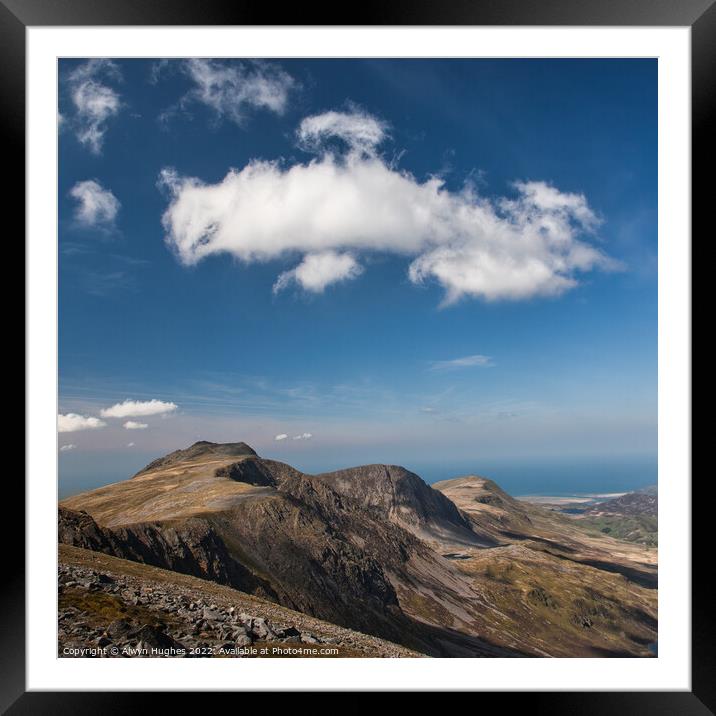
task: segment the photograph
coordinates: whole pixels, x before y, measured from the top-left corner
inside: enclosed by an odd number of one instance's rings
[[[58,354],[57,439],[57,658],[385,658],[658,658],[659,313],[658,58],[102,57],[57,58],[57,197]]]

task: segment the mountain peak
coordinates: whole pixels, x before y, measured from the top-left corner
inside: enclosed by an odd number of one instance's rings
[[[217,443],[204,440],[200,440],[190,446],[186,451],[192,451],[197,450],[229,455],[235,454],[240,455],[247,454],[256,456],[257,452],[246,443],[241,441],[237,442],[221,443]]]
[[[258,457],[256,451],[244,442],[218,443],[202,440],[196,442],[186,449],[180,449],[172,452],[151,462],[136,475],[138,475],[164,467],[205,457],[245,457],[249,456]]]
[[[474,543],[478,541],[467,520],[449,499],[429,486],[416,474],[399,465],[371,464],[316,475],[312,479],[329,485],[338,493],[350,499],[355,503],[386,520],[391,520],[419,537],[433,539],[450,537],[453,541],[464,543]]]
[[[505,508],[510,507],[519,507],[519,503],[495,482],[488,478],[473,474],[433,483],[432,487],[444,494],[454,501],[454,497],[459,494],[471,502]]]

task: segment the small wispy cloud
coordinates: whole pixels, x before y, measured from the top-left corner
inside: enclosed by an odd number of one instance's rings
[[[449,360],[432,361],[430,364],[430,370],[437,371],[448,371],[466,368],[479,367],[491,367],[495,365],[493,359],[489,356],[478,354],[471,355]]]
[[[148,401],[137,401],[128,399],[120,403],[117,403],[108,408],[102,409],[100,413],[102,417],[109,418],[119,418],[136,417],[163,414],[175,411],[178,407],[175,403],[162,401],[157,399],[153,399]]]
[[[75,444],[69,443],[71,444],[65,444],[59,447],[60,451],[64,452],[69,451],[76,449],[77,445]]]
[[[107,424],[98,418],[91,416],[85,416],[73,413],[66,414],[58,414],[57,427],[59,433],[72,432],[90,429],[98,429],[103,427]]]
[[[123,423],[123,427],[128,430],[142,430],[148,428],[148,424],[130,420]]]
[[[80,282],[86,292],[93,296],[104,297],[111,295],[117,292],[131,292],[136,290],[136,284],[135,277],[131,274],[125,271],[100,272],[87,270],[81,272],[80,277]]]
[[[150,68],[148,81],[152,85],[156,85],[160,80],[165,71],[171,66],[169,59],[164,58],[158,60],[151,64]]]
[[[74,111],[70,121],[78,141],[96,155],[101,153],[108,121],[120,112],[122,105],[119,93],[105,83],[112,80],[117,81],[121,80],[121,74],[117,65],[109,59],[91,59],[75,68],[66,78]],[[63,119],[63,124],[68,120]]]
[[[292,438],[294,440],[307,440],[312,438],[314,436],[310,433],[304,433],[297,435]]]
[[[282,441],[287,439],[288,437],[288,435],[284,433],[283,433],[275,436],[275,441]]]
[[[129,442],[127,445],[128,448],[134,447],[135,445],[135,443],[133,442]]]
[[[191,80],[192,87],[178,102],[160,115],[160,121],[165,122],[178,113],[187,111],[191,105],[201,104],[209,108],[217,121],[228,120],[242,127],[251,110],[266,110],[280,115],[285,112],[291,91],[297,86],[297,82],[278,64],[260,61],[248,62],[234,60],[226,61],[195,58],[180,62],[181,71]],[[156,83],[167,69],[173,66],[168,62],[155,65],[150,81]]]
[[[341,254],[333,251],[328,251],[312,254],[307,254],[298,266],[279,275],[273,287],[273,292],[276,294],[294,282],[301,286],[304,290],[315,293],[322,293],[328,285],[355,278],[362,272],[362,268],[351,254],[345,253]]]
[[[113,228],[121,204],[111,191],[105,188],[95,179],[77,182],[70,191],[70,196],[78,202],[74,214],[76,222],[81,226],[89,228],[101,227],[106,228]]]
[[[387,133],[387,124],[381,120],[365,112],[355,109],[349,112],[330,111],[319,115],[310,116],[303,119],[297,131],[299,145],[310,151],[322,150],[327,140],[335,138],[344,142],[351,150],[373,155],[377,146],[385,140]]]

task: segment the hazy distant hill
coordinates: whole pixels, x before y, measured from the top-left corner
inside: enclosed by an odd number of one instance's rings
[[[649,655],[647,644],[656,640],[656,551],[601,535],[589,535],[566,516],[516,501],[491,481],[472,476],[428,486],[416,475],[398,466],[370,465],[317,475],[306,475],[288,465],[260,457],[244,443],[218,444],[201,442],[151,463],[131,479],[68,498],[60,503],[59,535],[61,542],[224,584],[314,617],[434,656],[552,656]]]
[[[658,545],[658,494],[656,486],[649,486],[638,491],[626,494],[588,507],[576,518],[583,527],[596,530],[622,540],[653,546]]]
[[[612,514],[636,516],[647,516],[656,517],[658,513],[658,498],[657,491],[655,486],[651,486],[641,490],[623,495],[597,504],[590,507],[585,510],[585,514]]]

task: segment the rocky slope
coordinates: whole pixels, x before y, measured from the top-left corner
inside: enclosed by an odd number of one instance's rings
[[[69,498],[61,503],[59,533],[61,542],[211,580],[255,594],[298,611],[435,656],[479,656],[649,654],[645,645],[656,638],[656,593],[647,582],[655,579],[655,567],[643,553],[620,551],[615,540],[587,537],[549,513],[518,503],[492,483],[451,482],[431,488],[416,475],[398,466],[372,465],[318,475],[306,475],[282,463],[260,458],[242,442],[225,445],[202,442],[153,462],[130,480]],[[507,582],[503,568],[506,559],[520,575]],[[534,619],[540,620],[540,628],[525,628]],[[557,602],[559,610],[543,613]]]
[[[417,657],[421,655],[395,644],[329,624],[215,583],[62,544],[59,550],[58,579],[59,599],[58,654],[62,657],[224,657],[228,658],[281,657]]]

